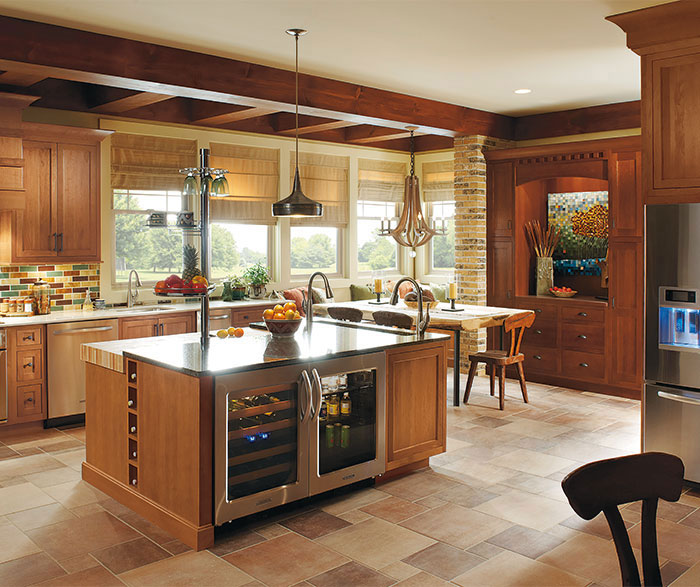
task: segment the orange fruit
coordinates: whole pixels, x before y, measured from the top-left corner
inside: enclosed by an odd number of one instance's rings
[[[273,309],[266,309],[263,313],[263,318],[267,320],[273,319],[274,313],[275,313]]]
[[[293,320],[294,318],[295,312],[292,310],[290,309],[286,311],[284,315],[286,320]]]
[[[299,312],[297,311],[295,311],[294,314],[294,319],[297,320],[301,319],[301,316]]]
[[[292,311],[296,311],[297,309],[296,304],[293,302],[286,302],[284,306],[284,311],[286,312],[290,310]]]
[[[273,309],[275,313],[283,312],[284,310],[283,306],[279,304],[276,304]]]
[[[238,338],[242,337],[244,334],[244,329],[239,327],[235,329],[234,336]]]
[[[273,320],[284,320],[285,318],[284,314],[281,312],[275,312],[273,316]]]

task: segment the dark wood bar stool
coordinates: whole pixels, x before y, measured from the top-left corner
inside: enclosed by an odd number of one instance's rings
[[[363,314],[361,310],[356,308],[338,307],[328,307],[328,313],[331,318],[338,320],[353,322],[362,322]]]
[[[494,396],[494,390],[496,369],[498,369],[499,381],[499,409],[504,410],[505,394],[505,370],[508,365],[516,364],[522,394],[524,402],[528,404],[528,398],[522,363],[524,359],[524,355],[520,353],[520,347],[524,332],[528,328],[533,324],[535,317],[534,312],[522,312],[509,317],[504,321],[504,333],[511,333],[509,350],[489,350],[469,355],[470,367],[463,402],[467,404],[473,382],[479,362],[483,362],[489,367],[490,381],[490,394]]]
[[[413,326],[413,319],[408,315],[396,312],[388,311],[377,311],[372,314],[374,322],[379,325],[402,328],[403,329],[411,329]]]
[[[622,586],[641,586],[639,570],[624,522],[618,509],[619,505],[642,500],[642,514],[641,531],[644,586],[662,586],[658,557],[656,527],[656,515],[659,498],[669,501],[678,501],[682,490],[684,470],[683,462],[676,456],[663,453],[645,453],[589,463],[568,474],[562,481],[562,488],[572,508],[582,518],[589,521],[602,511],[608,522],[616,548],[622,577]]]

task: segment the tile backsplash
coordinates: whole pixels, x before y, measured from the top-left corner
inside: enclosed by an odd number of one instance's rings
[[[88,291],[92,293],[92,298],[99,297],[100,264],[95,263],[83,263],[85,264],[27,265],[8,265],[0,266],[0,297],[4,298],[15,297],[25,297],[31,295],[30,285],[40,278],[51,284],[50,297],[52,311],[67,309],[80,304],[85,300]]]

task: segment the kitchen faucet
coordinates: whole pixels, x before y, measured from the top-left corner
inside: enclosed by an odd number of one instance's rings
[[[307,326],[311,326],[313,319],[313,307],[312,284],[316,276],[321,276],[324,282],[327,298],[333,298],[333,293],[328,279],[324,272],[317,271],[310,276],[307,289],[307,299],[305,311],[306,315]]]
[[[127,303],[127,307],[133,307],[137,301],[139,293],[138,288],[142,286],[140,278],[136,270],[131,270],[129,274],[128,281]],[[135,288],[137,289],[132,289],[132,278],[135,274],[136,278],[136,283]]]
[[[423,314],[423,296],[421,287],[413,278],[407,277],[403,277],[397,281],[392,292],[389,303],[392,305],[396,305],[399,297],[399,287],[403,282],[407,281],[413,284],[414,290],[416,291],[418,299],[418,315],[416,325],[416,332],[422,337],[426,330],[430,320],[429,309],[429,305],[426,311],[425,317]]]

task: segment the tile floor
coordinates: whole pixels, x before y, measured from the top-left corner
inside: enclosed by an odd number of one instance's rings
[[[605,519],[584,522],[572,512],[559,486],[564,474],[585,462],[639,451],[639,402],[530,384],[531,404],[522,404],[515,382],[508,382],[509,398],[504,413],[497,410],[497,401],[488,396],[486,379],[478,378],[469,405],[448,409],[448,452],[432,459],[430,468],[390,482],[292,508],[219,533],[214,548],[196,553],[137,515],[80,480],[80,464],[84,457],[84,429],[52,430],[23,434],[0,431],[0,586],[47,585],[126,585],[271,586],[298,585],[322,587],[342,586],[525,585],[620,585],[619,569]],[[680,587],[700,584],[700,491],[687,490],[678,503],[660,504],[658,530],[664,583]],[[636,549],[640,547],[640,506],[632,503],[622,511]]]

